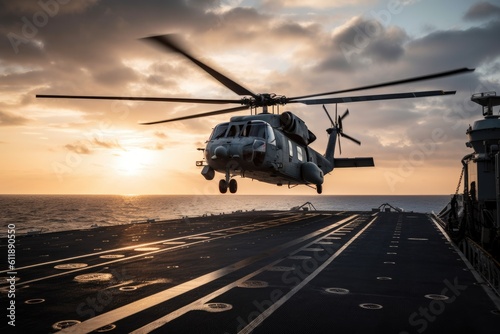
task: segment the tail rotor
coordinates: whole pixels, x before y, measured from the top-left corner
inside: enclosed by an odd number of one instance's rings
[[[338,137],[339,151],[340,155],[342,153],[341,148],[340,137],[342,137],[346,138],[359,145],[361,145],[361,142],[355,138],[348,135],[343,132],[343,119],[349,115],[349,111],[347,108],[346,110],[341,116],[337,116],[337,106],[336,104],[335,112],[335,116],[336,122],[334,122],[324,104],[323,108],[330,121],[332,126],[336,131]]]

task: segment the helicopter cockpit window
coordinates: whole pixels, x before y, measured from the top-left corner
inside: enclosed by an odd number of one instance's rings
[[[276,140],[274,132],[269,124],[265,122],[259,121],[252,121],[248,122],[242,132],[242,137],[257,137],[261,138],[266,139],[269,144],[276,145]]]
[[[227,136],[228,137],[235,137],[240,135],[240,126],[237,124],[232,124],[229,129]]]
[[[229,126],[229,123],[221,123],[223,124],[219,124],[215,127],[209,140],[212,140],[224,137]]]

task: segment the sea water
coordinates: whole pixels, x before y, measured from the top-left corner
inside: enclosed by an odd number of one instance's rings
[[[383,204],[388,203],[405,211],[421,212],[425,213],[438,212],[447,204],[451,197],[450,195],[415,196],[353,196],[331,195],[298,196],[290,195],[285,196],[267,195],[229,195],[149,195],[131,196],[109,195],[0,195],[0,236],[5,236],[8,224],[15,224],[17,233],[38,232],[42,233],[66,230],[84,229],[94,226],[106,226],[132,223],[149,219],[162,220],[205,215],[217,215],[239,211],[266,210],[289,210],[293,207],[309,202],[318,210],[351,211],[369,211]]]

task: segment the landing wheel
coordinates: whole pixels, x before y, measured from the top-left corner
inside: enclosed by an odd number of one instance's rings
[[[227,182],[225,180],[221,179],[219,182],[219,189],[220,193],[225,194],[227,192],[228,186]]]
[[[320,194],[322,193],[322,184],[318,184],[316,187],[317,193]]]
[[[231,179],[229,182],[229,187],[230,193],[236,193],[237,191],[237,181],[235,179]]]

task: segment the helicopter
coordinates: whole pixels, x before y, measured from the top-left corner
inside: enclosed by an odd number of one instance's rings
[[[225,114],[250,109],[250,115],[231,117],[229,121],[216,125],[206,143],[206,147],[197,149],[203,152],[204,159],[196,162],[197,166],[202,167],[201,175],[207,180],[214,180],[216,172],[224,174],[224,178],[219,181],[219,193],[236,193],[238,188],[237,182],[234,177],[239,176],[281,186],[286,184],[290,188],[299,185],[306,185],[316,189],[318,194],[322,194],[324,177],[336,168],[367,167],[375,166],[372,157],[341,158],[335,157],[335,149],[338,142],[341,155],[340,137],[345,138],[359,145],[360,141],[343,132],[343,121],[349,114],[348,108],[342,115],[337,115],[337,104],[342,103],[451,95],[457,92],[439,90],[344,97],[324,97],[324,96],[383,87],[438,78],[473,71],[475,69],[461,68],[443,72],[354,88],[292,97],[267,93],[255,93],[192,55],[183,45],[177,35],[170,34],[146,37],[142,39],[185,57],[230,90],[243,98],[237,99],[214,99],[159,97],[53,95],[41,94],[35,96],[39,98],[51,98],[142,101],[212,104],[236,104],[240,106],[139,124],[150,125]],[[331,125],[327,130],[328,140],[325,153],[321,154],[310,147],[317,137],[308,128],[303,120],[289,111],[279,113],[279,107],[291,103],[299,103],[307,105],[322,105]],[[325,105],[335,104],[335,116],[333,120]],[[258,108],[262,108],[262,113],[257,113]],[[275,105],[278,111],[274,113]]]

